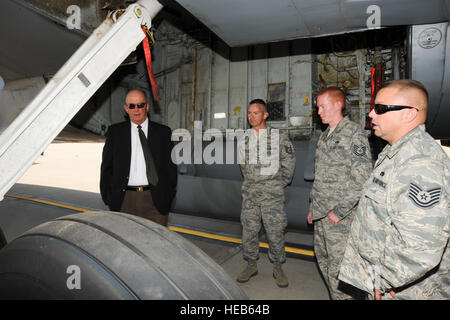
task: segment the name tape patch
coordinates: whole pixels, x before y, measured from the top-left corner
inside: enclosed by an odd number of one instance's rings
[[[375,177],[373,178],[373,182],[385,189],[387,185],[386,183],[382,181]]]

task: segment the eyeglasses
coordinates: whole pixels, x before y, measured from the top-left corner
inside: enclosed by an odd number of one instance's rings
[[[375,113],[378,114],[383,114],[390,111],[396,111],[404,109],[416,109],[418,112],[419,110],[419,109],[414,107],[408,106],[387,105],[381,104],[375,104],[374,107]]]
[[[140,109],[144,108],[146,106],[146,102],[142,102],[144,103],[134,104],[129,104],[127,105],[129,109],[134,109],[136,107]]]

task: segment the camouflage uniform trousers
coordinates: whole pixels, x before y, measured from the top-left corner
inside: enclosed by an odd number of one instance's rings
[[[340,283],[338,277],[340,265],[345,251],[346,245],[352,222],[352,217],[347,216],[345,219],[341,220],[338,226],[333,226],[327,217],[314,221],[314,251],[319,266],[330,293],[331,299],[336,300],[346,300],[356,298],[357,292],[345,283]]]
[[[243,228],[243,251],[244,259],[249,260],[257,260],[259,257],[259,232],[261,228],[261,221],[263,223],[269,243],[269,249],[268,253],[269,259],[272,263],[278,262],[285,263],[285,241],[284,232],[287,225],[287,217],[284,208],[284,198],[270,201],[259,201],[254,198],[249,198],[243,197],[241,216],[241,221]]]

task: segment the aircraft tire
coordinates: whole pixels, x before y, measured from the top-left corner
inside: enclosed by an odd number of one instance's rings
[[[0,252],[0,299],[183,299],[248,299],[233,279],[228,276],[223,269],[201,250],[186,239],[174,232],[148,220],[127,214],[105,211],[80,213],[59,218],[33,228],[8,244]]]

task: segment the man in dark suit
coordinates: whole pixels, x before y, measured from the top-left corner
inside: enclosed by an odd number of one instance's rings
[[[100,188],[103,201],[109,206],[110,210],[123,212],[146,218],[165,226],[168,224],[168,215],[171,205],[176,193],[177,175],[176,165],[171,161],[171,152],[173,145],[171,138],[171,130],[166,126],[150,121],[147,115],[149,108],[144,92],[138,90],[131,90],[126,97],[126,103],[123,107],[130,120],[109,126],[106,136],[106,140],[102,156]]]

